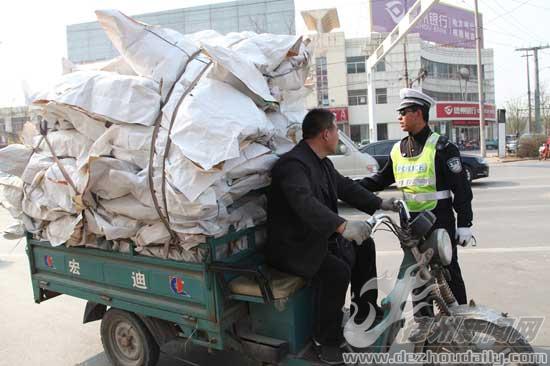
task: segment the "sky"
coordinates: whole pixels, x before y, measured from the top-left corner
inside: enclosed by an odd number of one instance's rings
[[[66,25],[95,20],[94,9],[114,8],[131,15],[226,1],[220,0],[186,0],[182,1],[158,0],[153,1],[137,0],[78,0],[59,0],[50,2],[34,0],[3,1],[0,7],[0,107],[25,104],[23,88],[35,93],[54,83],[61,73],[61,59],[67,55]],[[550,44],[550,0],[479,0],[479,7],[484,19],[485,48],[494,48],[495,86],[497,107],[503,107],[506,101],[520,98],[527,99],[527,80],[525,59],[514,49]],[[337,7],[342,28],[348,38],[367,36],[367,0],[295,0],[297,33],[302,33],[306,31],[299,12],[307,9]],[[550,89],[550,48],[539,52],[540,83]],[[444,2],[472,9],[475,0],[444,0]],[[534,91],[534,68],[531,56],[531,87]]]

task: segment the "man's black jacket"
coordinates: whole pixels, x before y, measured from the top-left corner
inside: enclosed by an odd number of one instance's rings
[[[297,146],[282,156],[272,169],[272,181],[268,197],[268,242],[265,249],[267,262],[277,269],[307,278],[314,276],[327,253],[329,242],[335,242],[338,234],[334,232],[345,220],[338,215],[337,200],[340,199],[358,209],[371,214],[380,207],[381,199],[370,192],[354,181],[339,174],[328,158],[320,159],[303,139]]]

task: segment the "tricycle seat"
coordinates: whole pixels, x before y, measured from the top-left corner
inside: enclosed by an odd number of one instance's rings
[[[273,268],[264,265],[264,273],[268,279],[270,284],[274,300],[282,299],[290,297],[294,293],[301,288],[305,286],[306,281],[301,277],[281,272]],[[229,282],[229,289],[234,294],[258,297],[262,298],[262,293],[259,284],[251,278],[243,276],[238,276]]]

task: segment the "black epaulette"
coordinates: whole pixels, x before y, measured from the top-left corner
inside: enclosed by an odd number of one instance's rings
[[[436,148],[438,150],[442,150],[446,148],[450,143],[447,136],[440,136],[437,143]]]

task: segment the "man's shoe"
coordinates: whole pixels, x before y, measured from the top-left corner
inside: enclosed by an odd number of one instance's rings
[[[347,342],[343,339],[343,343],[338,346],[323,345],[314,339],[313,340],[313,344],[315,348],[319,360],[325,364],[330,365],[344,365],[343,357],[342,353],[347,350],[343,349],[347,346]]]
[[[417,343],[424,342],[427,338],[430,333],[430,331],[434,322],[434,318],[430,317],[422,317],[415,320],[415,327],[411,331],[408,338],[411,343]]]
[[[349,346],[346,340],[342,334],[341,340],[340,338],[338,347],[342,349],[347,349],[348,345]],[[320,349],[322,345],[317,340],[313,339],[313,343],[315,348],[318,350]]]

